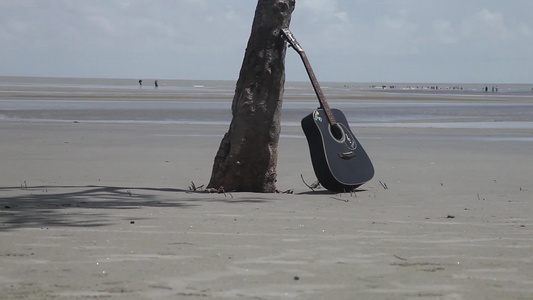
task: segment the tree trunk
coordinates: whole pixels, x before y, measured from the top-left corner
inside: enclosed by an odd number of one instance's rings
[[[280,117],[285,77],[285,68],[284,64],[286,51],[285,42],[281,35],[280,29],[289,26],[291,15],[295,6],[295,0],[258,0],[251,32],[232,103],[232,120],[228,131],[223,138],[215,158],[211,178],[207,188],[222,188],[226,191],[271,192],[276,190],[276,176],[277,152],[280,130]]]

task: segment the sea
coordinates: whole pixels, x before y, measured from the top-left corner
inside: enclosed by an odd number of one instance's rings
[[[231,118],[231,105],[235,92],[236,81],[204,80],[135,79],[21,77],[0,76],[0,122],[82,122],[105,123],[162,124],[229,125]],[[378,83],[324,82],[320,85],[330,106],[342,110],[351,125],[367,127],[436,128],[484,128],[507,129],[533,129],[533,84],[464,84],[442,83]],[[319,104],[310,82],[289,82],[285,83],[282,113],[282,126],[299,126],[301,118],[312,112]]]

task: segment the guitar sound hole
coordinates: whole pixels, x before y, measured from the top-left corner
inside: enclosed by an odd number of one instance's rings
[[[343,142],[345,136],[342,127],[337,124],[330,126],[330,131],[333,138],[339,142]]]

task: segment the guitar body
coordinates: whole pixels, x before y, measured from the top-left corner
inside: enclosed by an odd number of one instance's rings
[[[329,109],[338,123],[332,127],[328,121],[327,113],[322,109],[318,109],[302,119],[301,124],[309,145],[313,168],[316,176],[323,187],[331,191],[338,192],[350,192],[371,179],[374,175],[374,169],[370,159],[351,131],[345,116],[339,109]]]

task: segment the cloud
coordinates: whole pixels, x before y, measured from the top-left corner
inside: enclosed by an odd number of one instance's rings
[[[293,32],[301,43],[305,47],[311,52],[324,53],[331,51],[331,49],[338,49],[342,51],[349,48],[353,31],[351,15],[348,11],[342,9],[337,0],[298,0],[296,4],[296,9],[292,17],[291,26]]]
[[[328,16],[334,14],[338,11],[338,0],[301,0],[296,2],[297,9],[306,11],[315,17],[320,16]]]
[[[437,42],[441,44],[451,45],[456,44],[458,39],[456,30],[454,29],[453,25],[450,21],[446,20],[436,20],[432,22],[433,37]]]
[[[532,28],[527,25],[528,24],[522,23],[519,26],[519,31],[521,34],[522,35],[526,37],[531,37],[533,35],[533,31],[530,29]]]
[[[99,31],[107,35],[114,36],[112,35],[117,35],[117,29],[108,19],[103,16],[99,15],[90,15],[86,17],[86,19],[89,24],[90,25],[94,25],[95,28],[99,29]]]
[[[469,38],[476,37],[490,38],[497,39],[504,39],[509,37],[509,32],[504,21],[503,13],[497,12],[493,12],[487,9],[483,9],[483,10],[465,19],[462,24],[461,31],[462,35]]]
[[[421,37],[419,33],[419,26],[413,21],[408,12],[401,10],[393,14],[389,14],[377,17],[373,22],[371,27],[368,32],[371,36],[367,36],[368,48],[373,54],[380,55],[396,56],[409,55],[419,53],[420,47]]]
[[[296,18],[298,22],[305,22],[306,26],[310,26],[308,32],[319,33],[321,37],[335,36],[338,34],[342,34],[348,32],[351,26],[350,14],[346,11],[339,9],[338,0],[302,0],[296,4],[297,9],[295,13],[296,16],[303,16],[299,19]]]

